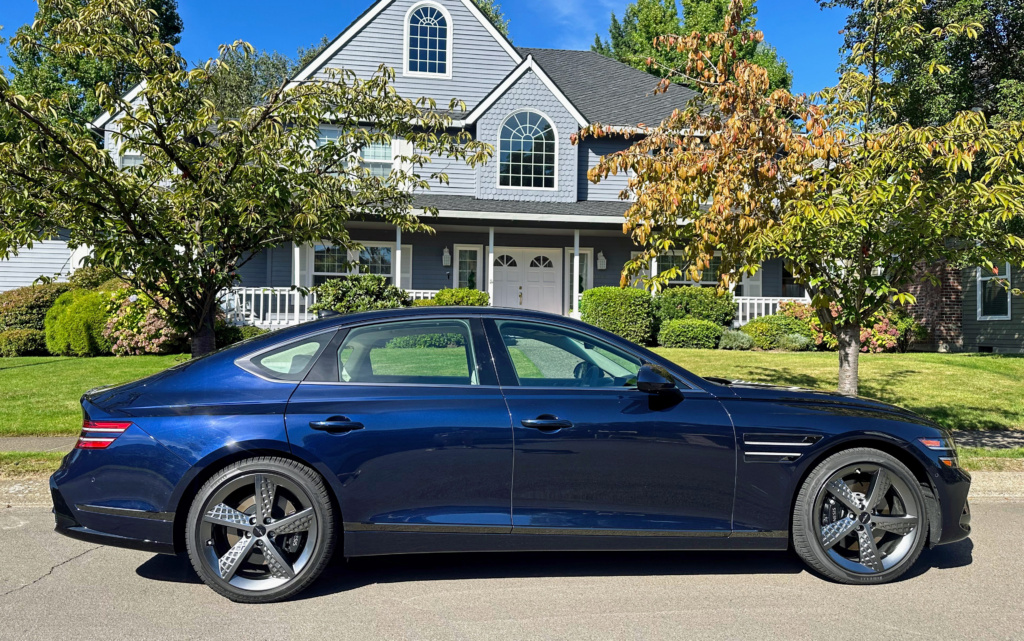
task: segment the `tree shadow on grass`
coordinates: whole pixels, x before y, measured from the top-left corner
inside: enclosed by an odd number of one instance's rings
[[[50,360],[12,365],[0,365],[0,371],[29,367],[65,362],[65,359],[53,359],[55,360]]]

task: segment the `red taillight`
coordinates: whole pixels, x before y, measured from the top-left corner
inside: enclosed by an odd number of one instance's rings
[[[119,421],[93,421],[87,420],[83,422],[82,432],[75,447],[81,449],[103,449],[107,447],[119,436],[133,424],[131,422]]]

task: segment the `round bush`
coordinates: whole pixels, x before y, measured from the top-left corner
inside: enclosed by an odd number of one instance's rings
[[[215,338],[217,348],[221,348],[260,336],[267,333],[269,331],[255,326],[248,325],[238,326],[219,321],[215,326]]]
[[[317,302],[309,308],[310,312],[317,312],[323,310],[333,310],[343,314],[407,307],[412,306],[412,301],[407,292],[389,283],[386,278],[374,275],[362,275],[347,278],[330,280],[312,289],[316,296]]]
[[[763,350],[770,350],[779,348],[779,340],[786,335],[798,334],[813,340],[813,332],[807,323],[785,315],[778,314],[758,318],[751,321],[742,327],[741,331],[751,336],[756,347]]]
[[[778,341],[777,348],[786,351],[798,352],[803,351],[809,351],[815,349],[815,344],[814,340],[801,334],[788,334],[781,337]]]
[[[68,283],[47,283],[28,286],[0,293],[0,332],[16,329],[24,329],[45,330],[45,319],[48,311],[60,296],[72,288]]]
[[[654,297],[653,301],[656,319],[659,325],[675,319],[694,318],[712,322],[719,326],[727,326],[733,321],[738,307],[730,292],[719,293],[716,289],[694,286],[670,287]]]
[[[117,356],[152,354],[164,354],[184,350],[185,342],[183,335],[168,322],[167,315],[152,299],[139,290],[123,288],[113,292],[108,299],[108,319],[103,332],[104,337],[111,342],[111,351]],[[161,305],[167,306],[165,299],[159,299]]]
[[[754,341],[751,336],[739,330],[729,329],[725,329],[719,343],[719,349],[740,351],[751,350],[754,346]]]
[[[652,300],[650,294],[644,290],[629,288],[607,287],[599,287],[584,291],[580,308],[583,321],[639,344],[647,344],[651,341],[654,330],[654,317]]]
[[[29,329],[14,329],[0,333],[0,357],[11,357],[41,355],[47,354],[45,336],[45,332],[41,330]]]
[[[107,267],[101,266],[90,266],[79,268],[72,273],[68,279],[71,286],[76,289],[95,289],[100,288],[103,284],[116,278],[114,271]]]
[[[670,320],[663,325],[659,334],[659,342],[663,347],[684,348],[713,349],[717,347],[721,338],[723,331],[719,325],[710,321],[690,318]]]
[[[51,354],[86,357],[111,353],[111,342],[103,335],[107,324],[109,297],[103,293],[85,290],[73,290],[60,296],[46,316],[46,345]]]
[[[433,300],[433,305],[444,306],[489,306],[489,296],[487,292],[477,290],[468,288],[462,288],[450,289],[441,289]]]

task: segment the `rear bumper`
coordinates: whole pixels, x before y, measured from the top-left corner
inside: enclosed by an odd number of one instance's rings
[[[173,539],[173,513],[160,513],[91,506],[71,506],[58,487],[55,474],[50,480],[50,485],[56,532],[74,539],[110,546],[163,554],[175,554]]]

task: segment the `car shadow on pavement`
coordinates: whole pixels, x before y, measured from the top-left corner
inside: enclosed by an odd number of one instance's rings
[[[373,584],[444,580],[550,577],[571,577],[770,574],[795,575],[809,570],[792,552],[716,552],[562,552],[480,553],[403,555],[346,559],[336,556],[320,579],[295,599],[308,599],[351,590]],[[973,544],[967,540],[953,544],[924,550],[918,562],[901,580],[919,576],[934,569],[947,569],[969,565],[972,561]],[[187,558],[183,556],[156,555],[137,568],[137,575],[150,580],[184,583],[200,583]]]

